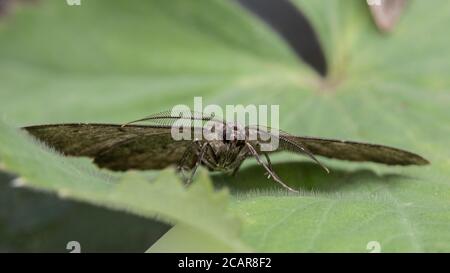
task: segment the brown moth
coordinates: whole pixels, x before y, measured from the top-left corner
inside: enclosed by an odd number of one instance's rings
[[[199,118],[192,116],[188,118],[171,116],[167,111],[122,125],[112,124],[87,124],[81,123],[41,125],[26,127],[22,128],[41,141],[65,155],[70,156],[83,156],[92,158],[99,167],[117,171],[123,171],[131,169],[143,170],[154,169],[160,169],[173,165],[177,166],[186,183],[190,182],[198,167],[202,165],[213,171],[235,174],[245,159],[253,157],[266,171],[268,176],[290,191],[297,192],[282,181],[275,172],[269,158],[269,153],[284,151],[306,155],[328,172],[327,168],[318,161],[315,156],[322,156],[330,158],[353,161],[368,161],[390,165],[424,165],[429,163],[426,159],[416,154],[399,149],[381,145],[349,141],[311,137],[297,136],[281,131],[275,136],[268,128],[257,126],[250,126],[242,127],[232,123],[226,123],[211,116]],[[174,140],[170,132],[175,120],[186,119],[191,126],[193,120],[212,121],[223,124],[222,130],[214,133],[219,134],[230,134],[222,139],[214,140],[199,139],[189,140]],[[262,140],[251,140],[248,136],[253,133],[261,137],[276,137],[279,141],[277,147],[273,151],[267,152],[260,150]],[[145,121],[153,123],[148,125],[137,125],[133,123]],[[190,171],[190,176],[185,176],[185,171]]]

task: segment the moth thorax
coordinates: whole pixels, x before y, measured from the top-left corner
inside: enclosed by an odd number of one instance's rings
[[[246,140],[245,133],[245,128],[242,126],[236,123],[227,123],[223,132],[223,140],[228,141]]]

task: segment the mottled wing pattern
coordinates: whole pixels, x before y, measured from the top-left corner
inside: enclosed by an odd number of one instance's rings
[[[185,140],[177,141],[173,140],[170,133],[164,133],[138,136],[132,139],[126,140],[121,142],[107,150],[96,156],[94,161],[98,166],[114,170],[120,170],[137,169],[141,170],[156,169],[161,169],[171,165],[177,165],[181,160],[192,143],[192,141]],[[191,154],[191,159],[184,159],[185,162],[190,162],[187,167],[192,167],[195,162],[195,155]]]
[[[85,156],[94,158],[94,162],[100,166],[114,170],[141,169],[160,169],[170,165],[176,164],[182,157],[186,148],[190,146],[190,141],[174,141],[171,137],[170,128],[149,126],[131,125],[123,127],[119,125],[105,124],[58,124],[54,125],[43,125],[26,127],[22,128],[44,143],[65,155],[72,156]]]
[[[165,127],[138,125],[128,125],[124,127],[110,124],[57,124],[55,125],[46,125],[32,126],[23,128],[38,139],[65,155],[74,156],[85,156],[94,158],[94,162],[100,166],[114,170],[144,169],[160,169],[178,163],[193,142],[188,140],[178,141],[173,140],[169,127]],[[312,155],[316,155],[343,160],[358,161],[368,161],[392,165],[424,165],[430,162],[416,154],[395,148],[381,145],[339,140],[308,137],[297,137],[281,131],[279,137],[279,147],[274,151],[287,151],[305,154],[316,160]],[[268,131],[263,129],[257,131],[259,135],[267,137]],[[195,157],[184,160],[194,164]],[[256,146],[256,142],[251,141],[252,145]]]
[[[368,161],[391,165],[424,165],[429,163],[426,159],[416,154],[403,150],[382,145],[373,144],[349,141],[308,137],[300,137],[289,135],[285,135],[284,137],[293,142],[299,143],[307,149],[313,154],[331,158],[353,161]],[[280,150],[283,150],[283,145],[280,145]]]

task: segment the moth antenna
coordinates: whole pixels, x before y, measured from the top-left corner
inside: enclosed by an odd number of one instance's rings
[[[302,145],[292,141],[284,136],[282,135],[275,135],[266,130],[260,130],[261,125],[260,127],[258,124],[257,129],[256,129],[258,133],[263,133],[268,134],[272,137],[276,137],[283,142],[284,142],[292,146],[294,146],[294,150],[299,150],[303,153],[305,154],[323,169],[328,175],[331,171],[317,159],[312,152],[311,152]],[[277,129],[280,133],[287,135],[289,135],[289,134],[281,130]],[[247,126],[246,129],[250,129],[253,127],[251,126]],[[265,128],[271,128],[266,126],[265,126]]]
[[[132,121],[126,123],[121,125],[121,128],[123,128],[127,126],[128,125],[138,122],[148,120],[145,118],[141,119],[140,119]]]
[[[216,119],[215,120],[215,116],[213,113],[205,118],[202,113],[202,117],[197,117],[194,115],[198,112],[190,111],[188,117],[185,116],[184,113],[181,113],[177,116],[173,116],[171,115],[171,111],[165,111],[149,116],[145,117],[141,119],[131,121],[121,125],[121,129],[122,128],[126,126],[137,122],[155,120],[171,120],[176,119],[191,120],[211,121],[211,120],[219,122],[223,122]]]
[[[280,139],[299,149],[304,153],[317,164],[328,174],[330,173],[330,170],[324,165],[315,157],[313,153],[312,153],[307,149],[301,145],[290,140],[282,136],[280,136]]]

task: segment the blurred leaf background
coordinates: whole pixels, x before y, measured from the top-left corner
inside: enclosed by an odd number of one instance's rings
[[[324,78],[298,58],[290,46],[269,26],[236,2],[222,0],[82,1],[81,6],[68,6],[65,1],[45,0],[17,6],[0,19],[0,157],[1,164],[0,251],[65,251],[67,241],[79,240],[84,251],[144,251],[151,246],[149,252],[170,251],[346,251],[365,252],[368,241],[379,241],[384,252],[450,251],[450,162],[449,158],[450,110],[450,38],[445,33],[450,21],[450,3],[444,0],[410,1],[395,30],[385,36],[375,28],[365,1],[291,0],[293,4],[309,19],[317,34],[328,64],[328,73]],[[120,173],[99,170],[88,159],[64,158],[16,129],[25,125],[68,122],[96,122],[121,123],[169,108],[176,104],[192,104],[194,96],[202,96],[205,104],[280,104],[281,129],[294,134],[358,140],[385,144],[414,151],[433,162],[427,167],[388,167],[367,163],[359,164],[329,160],[323,160],[332,169],[329,176],[300,156],[281,153],[273,158],[277,172],[290,185],[303,190],[300,195],[290,195],[266,178],[254,161],[249,160],[235,178],[202,171],[192,188],[184,189],[173,170]]]

